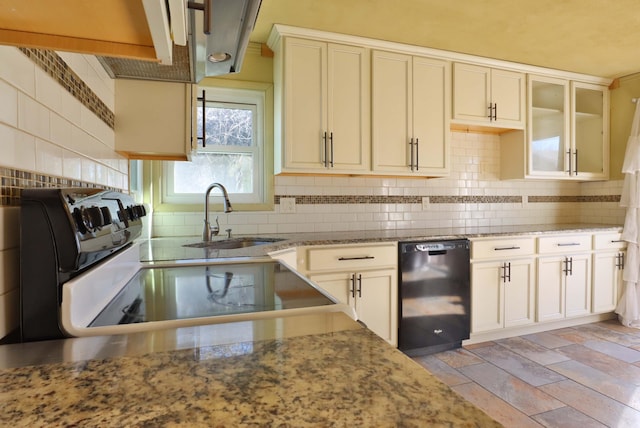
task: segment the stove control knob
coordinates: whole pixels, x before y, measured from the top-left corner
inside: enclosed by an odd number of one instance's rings
[[[102,216],[103,221],[103,225],[108,225],[112,223],[112,218],[111,213],[108,207],[101,207],[100,209]]]
[[[94,230],[101,227],[105,224],[104,221],[101,209],[98,207],[95,206],[91,207],[80,207],[80,215],[83,223],[87,230],[93,231]]]

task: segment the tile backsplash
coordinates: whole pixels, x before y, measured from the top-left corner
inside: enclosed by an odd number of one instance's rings
[[[398,229],[417,229],[439,227],[464,227],[585,222],[607,224],[623,224],[625,210],[618,205],[623,181],[584,183],[569,181],[526,180],[500,181],[500,138],[495,135],[458,132],[452,132],[452,167],[450,177],[431,179],[358,177],[290,176],[275,176],[275,207],[273,211],[219,213],[221,229],[232,228],[234,233],[243,234]],[[152,236],[196,236],[202,233],[203,212],[176,213],[153,213]],[[282,198],[295,199],[293,209],[283,209]]]
[[[18,326],[19,244],[19,196],[21,188],[70,186],[110,188],[127,191],[128,187],[128,161],[114,151],[114,88],[113,81],[93,56],[0,46],[0,338],[13,330]]]

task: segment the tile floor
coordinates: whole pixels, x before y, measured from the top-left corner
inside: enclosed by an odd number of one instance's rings
[[[479,407],[506,427],[581,427],[640,427],[640,330],[624,327],[614,320],[601,322],[483,343],[414,359],[455,391]]]

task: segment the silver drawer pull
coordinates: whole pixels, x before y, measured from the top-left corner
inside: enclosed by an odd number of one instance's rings
[[[578,243],[559,243],[556,245],[560,247],[569,246],[579,246],[582,244]]]
[[[609,242],[614,243],[621,243],[626,241],[623,240],[612,240]]]
[[[518,246],[512,246],[510,247],[496,247],[495,246],[494,251],[511,250],[518,250],[522,248]]]
[[[338,261],[357,260],[361,260],[374,259],[376,258],[373,256],[357,256],[355,257],[340,257],[339,256]]]

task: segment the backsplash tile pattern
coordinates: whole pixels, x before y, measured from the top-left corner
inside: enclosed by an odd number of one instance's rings
[[[19,50],[32,60],[37,65],[45,71],[59,83],[64,88],[97,116],[112,129],[114,129],[115,115],[108,107],[91,89],[66,63],[55,51],[29,48],[19,48]]]
[[[25,188],[69,187],[92,188],[103,188],[109,190],[120,190],[77,180],[61,177],[50,176],[11,168],[0,167],[0,206],[20,206],[20,191]]]
[[[618,203],[623,181],[583,183],[572,181],[542,180],[500,180],[500,139],[496,135],[452,132],[452,159],[450,176],[443,178],[429,179],[374,177],[275,176],[275,206],[273,211],[218,213],[221,229],[232,228],[234,234],[320,232],[367,230],[442,228],[564,223],[593,223],[622,225],[625,211]],[[198,236],[201,232],[203,216],[202,211],[185,213],[153,213],[152,236]],[[283,212],[279,203],[281,198],[295,198],[294,212]]]
[[[48,51],[24,50],[9,46],[0,46],[0,338],[17,328],[19,316],[19,254],[20,238],[19,200],[21,189],[28,187],[69,186],[128,189],[128,161],[114,150],[115,140],[113,107],[115,94],[113,80],[109,78],[93,56],[64,52],[57,53]]]

